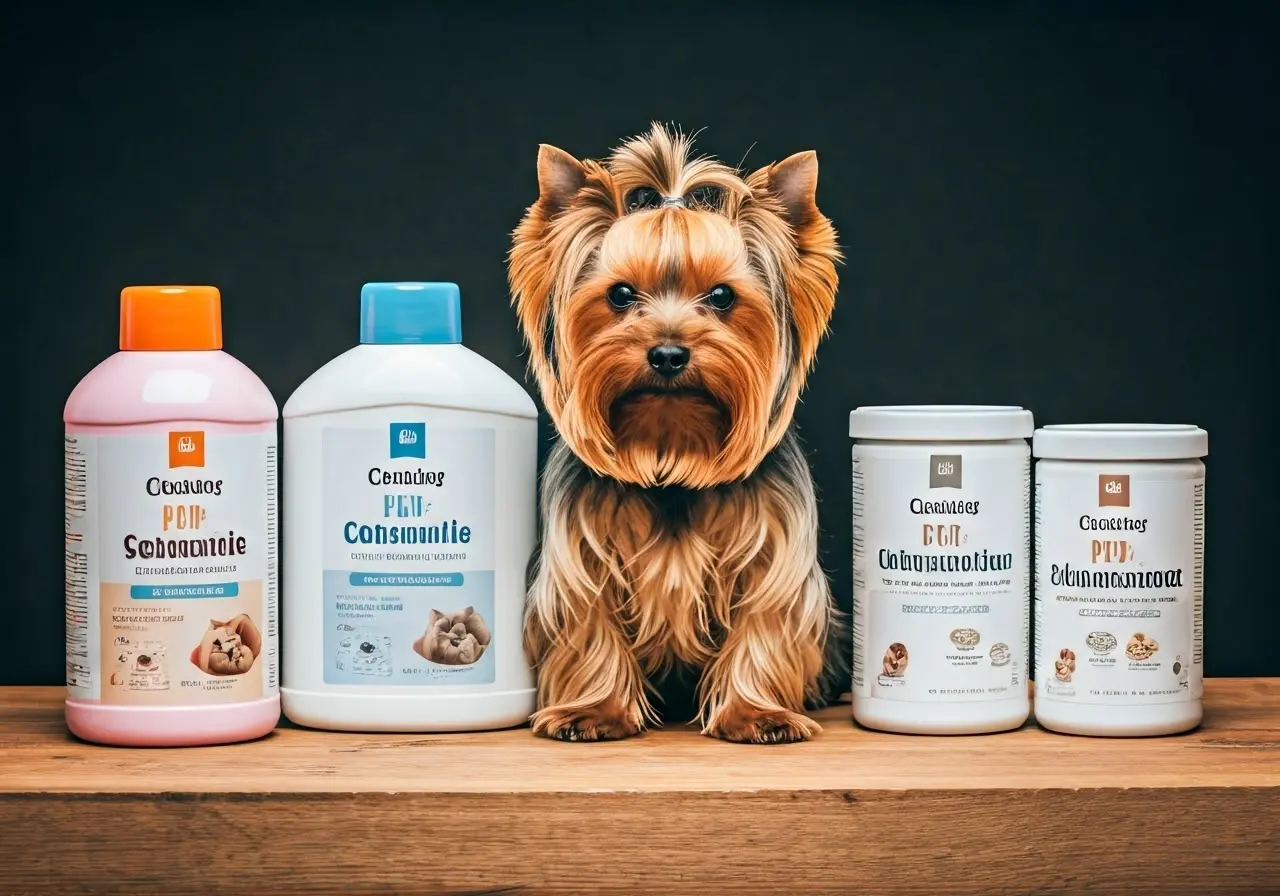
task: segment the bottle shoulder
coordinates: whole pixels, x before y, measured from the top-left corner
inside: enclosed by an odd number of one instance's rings
[[[448,345],[358,345],[328,362],[304,381],[284,404],[283,417],[292,418],[393,405],[421,405],[536,419],[537,407],[524,387],[489,360],[460,344]]]
[[[101,425],[124,425],[180,420],[207,420],[213,422],[240,423],[272,422],[279,418],[279,407],[264,382],[237,358],[223,351],[192,351],[170,352],[120,351],[106,358],[80,380],[64,405],[64,422],[70,424]]]

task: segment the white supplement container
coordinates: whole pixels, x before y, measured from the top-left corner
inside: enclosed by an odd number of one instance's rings
[[[1025,441],[1034,431],[1032,413],[1017,406],[866,406],[850,413],[850,434],[853,439],[853,717],[866,728],[913,734],[977,734],[1018,728],[1030,715],[1028,684],[1030,585],[1030,449]]]
[[[1205,468],[1200,459],[1208,453],[1208,433],[1192,425],[1050,425],[1035,431],[1032,450],[1036,458],[1036,720],[1042,727],[1063,733],[1099,736],[1148,736],[1186,732],[1199,724],[1202,716],[1203,671],[1202,622]]]
[[[536,406],[518,382],[461,344],[460,293],[453,283],[370,283],[361,290],[361,344],[322,367],[299,387],[284,407],[285,552],[282,707],[294,723],[323,729],[418,732],[491,729],[523,724],[534,709],[534,679],[521,647],[526,571],[536,538]]]

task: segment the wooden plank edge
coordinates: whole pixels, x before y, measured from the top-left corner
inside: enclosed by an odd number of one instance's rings
[[[5,831],[0,892],[14,896],[35,893],[236,896],[252,893],[433,896],[491,893],[704,896],[734,892],[761,894],[936,896],[943,893],[1131,894],[1135,889],[1170,896],[1257,894],[1280,892],[1280,787],[1131,789],[1003,791],[801,791],[753,793],[299,794],[9,794],[0,799],[0,831]]]

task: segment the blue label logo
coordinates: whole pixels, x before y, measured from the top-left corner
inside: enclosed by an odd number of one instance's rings
[[[390,443],[389,454],[390,458],[411,458],[426,459],[427,451],[425,423],[391,423],[390,428]]]

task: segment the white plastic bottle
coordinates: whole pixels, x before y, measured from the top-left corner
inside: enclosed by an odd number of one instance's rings
[[[1208,433],[1193,425],[1100,424],[1046,426],[1034,432],[1033,449],[1036,460],[1036,720],[1042,727],[1062,733],[1097,736],[1147,736],[1180,733],[1196,727],[1202,719],[1203,667],[1203,594],[1205,467],[1200,458],[1208,454]]]
[[[339,730],[424,732],[491,729],[522,724],[535,708],[534,679],[521,647],[526,572],[536,535],[536,406],[521,385],[461,343],[460,294],[455,283],[366,283],[361,294],[361,343],[316,371],[284,405],[284,573],[282,706],[287,718],[304,726]]]
[[[858,408],[849,419],[853,439],[853,715],[858,724],[883,731],[919,734],[977,734],[1015,729],[1026,721],[1032,708],[1028,691],[1030,590],[1030,449],[1026,441],[1033,431],[1032,413],[1016,406],[890,406]]]

